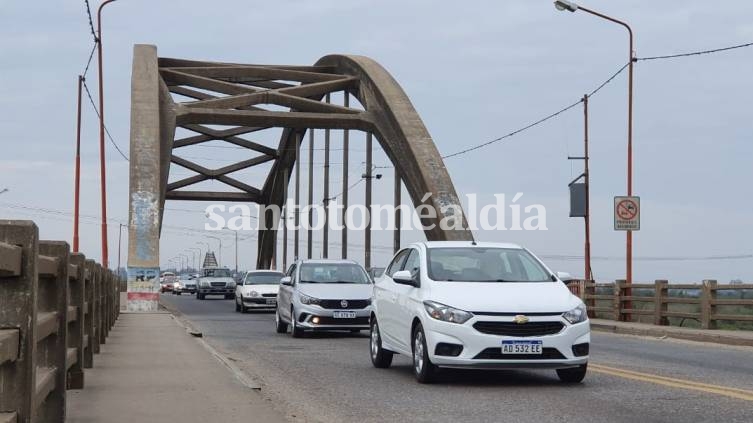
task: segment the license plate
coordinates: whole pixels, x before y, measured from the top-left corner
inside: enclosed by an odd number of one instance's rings
[[[276,298],[267,298],[266,300],[266,304],[272,305],[277,303]]]
[[[502,340],[502,354],[523,354],[538,355],[542,354],[542,340]]]
[[[333,318],[343,318],[343,319],[347,318],[349,319],[356,318],[356,312],[350,311],[337,311],[333,312]]]

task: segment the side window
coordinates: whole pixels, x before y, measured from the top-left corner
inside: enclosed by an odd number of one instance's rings
[[[420,255],[417,249],[410,249],[410,252],[404,265],[402,270],[406,270],[410,271],[412,275],[418,275],[420,268]]]
[[[409,250],[406,249],[399,252],[397,256],[393,260],[391,264],[390,264],[385,272],[391,278],[395,272],[399,271],[402,267],[408,254]]]

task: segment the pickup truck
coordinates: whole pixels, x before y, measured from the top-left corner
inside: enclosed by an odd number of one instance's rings
[[[236,284],[229,269],[224,267],[203,267],[197,279],[197,299],[204,300],[207,295],[222,295],[227,299],[235,299],[235,290]]]

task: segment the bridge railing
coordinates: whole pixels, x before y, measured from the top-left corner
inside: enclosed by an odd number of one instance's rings
[[[586,303],[590,316],[615,320],[668,325],[684,326],[688,322],[693,322],[689,325],[707,329],[753,329],[753,284],[718,284],[716,280],[704,280],[699,284],[672,284],[665,280],[657,280],[653,283],[635,283],[628,285],[623,279],[610,283],[599,283],[592,281],[576,280],[568,284],[571,291]]]
[[[93,354],[98,353],[119,313],[118,279],[113,273],[81,254],[71,252],[67,243],[60,241],[39,241],[37,227],[33,222],[0,220],[0,422],[65,422],[66,389],[82,389],[84,385],[84,369],[93,367]]]

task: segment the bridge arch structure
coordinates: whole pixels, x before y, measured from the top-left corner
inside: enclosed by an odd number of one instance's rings
[[[134,311],[156,310],[158,297],[159,245],[165,200],[246,202],[282,207],[295,174],[295,195],[298,200],[302,157],[301,144],[307,131],[313,146],[313,130],[324,130],[326,163],[329,159],[329,131],[343,131],[343,203],[348,203],[348,131],[366,132],[366,201],[370,206],[372,137],[376,139],[395,169],[396,199],[399,203],[400,183],[404,184],[415,208],[425,203],[439,212],[434,218],[423,218],[426,240],[472,240],[458,196],[442,159],[428,131],[402,88],[382,66],[368,57],[351,55],[329,55],[308,66],[243,64],[199,61],[159,57],[154,45],[134,45],[131,90],[130,185],[129,195],[128,308]],[[223,141],[246,150],[254,156],[213,170],[181,156],[182,148],[212,141]],[[259,216],[257,268],[276,266],[278,231],[287,237],[286,226],[278,224],[281,217],[266,213]],[[233,173],[265,164],[269,170],[266,177],[258,180],[241,180]],[[275,128],[280,132],[278,145],[267,145],[251,138],[258,132]],[[205,181],[218,181],[228,188],[214,191],[191,189]],[[170,180],[171,163],[192,172],[192,176]],[[370,229],[367,225],[364,262],[370,266]],[[347,256],[347,229],[342,231],[341,256]],[[332,104],[329,97],[335,94],[342,95],[343,105]],[[400,232],[395,230],[394,249],[400,247]],[[443,219],[456,229],[443,229],[438,223]],[[327,257],[328,233],[325,229],[323,251]],[[324,192],[327,199],[329,170],[326,170]],[[299,256],[297,229],[295,235],[295,256]],[[191,133],[185,137],[178,136],[178,131]],[[311,232],[307,254],[311,255]],[[282,262],[283,268],[288,255],[285,251]],[[309,149],[309,169],[312,155]]]

